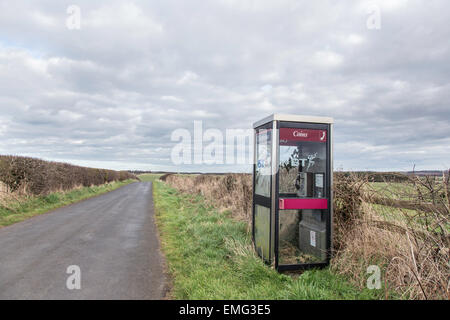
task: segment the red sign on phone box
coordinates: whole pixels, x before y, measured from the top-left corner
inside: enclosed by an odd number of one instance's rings
[[[327,130],[306,129],[286,128],[280,128],[279,130],[280,144],[283,145],[289,144],[289,141],[301,141],[322,142],[327,142]]]

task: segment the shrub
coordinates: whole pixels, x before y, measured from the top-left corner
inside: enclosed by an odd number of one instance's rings
[[[69,190],[81,186],[86,186],[99,185],[115,181],[121,181],[129,179],[138,179],[135,175],[125,171],[118,171],[102,169],[98,169],[76,166],[65,163],[51,162],[29,157],[9,156],[0,156],[0,181],[4,183],[8,188],[10,192],[20,191],[34,195],[44,195],[53,192],[63,190]]]

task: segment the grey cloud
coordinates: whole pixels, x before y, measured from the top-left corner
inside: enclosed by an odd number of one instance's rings
[[[79,163],[118,168],[136,167],[181,170],[249,170],[244,166],[193,166],[175,167],[170,163],[171,133],[176,128],[192,129],[194,120],[203,120],[204,128],[248,128],[255,121],[273,112],[332,116],[336,119],[335,141],[335,164],[348,169],[411,169],[414,163],[424,169],[442,169],[450,164],[448,145],[450,110],[450,51],[449,5],[445,0],[371,1],[380,4],[382,22],[380,31],[371,31],[366,28],[368,2],[320,1],[247,1],[219,0],[214,2],[170,0],[158,2],[116,1],[76,1],[82,12],[81,30],[68,30],[65,25],[69,1],[17,1],[0,5],[0,152],[30,155]]]

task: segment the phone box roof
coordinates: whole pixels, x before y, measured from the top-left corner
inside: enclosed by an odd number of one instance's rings
[[[256,128],[272,121],[279,121],[294,122],[313,123],[333,124],[333,118],[329,117],[304,116],[300,115],[278,114],[273,114],[263,119],[258,121],[253,124],[253,128]]]

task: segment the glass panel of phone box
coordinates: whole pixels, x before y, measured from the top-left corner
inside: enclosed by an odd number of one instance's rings
[[[266,197],[270,200],[271,194],[271,175],[272,139],[272,129],[258,129],[256,132],[256,152],[255,183],[255,194]],[[254,228],[255,234],[255,243],[257,252],[264,260],[269,261],[270,253],[270,220],[271,212],[270,208],[263,206],[259,204],[255,204],[255,224]]]
[[[327,145],[324,130],[308,130],[281,128],[280,133],[279,193],[279,198],[326,198],[326,165]],[[300,210],[279,210],[279,265],[320,263],[326,261],[326,215],[328,210],[312,209],[304,209]]]

